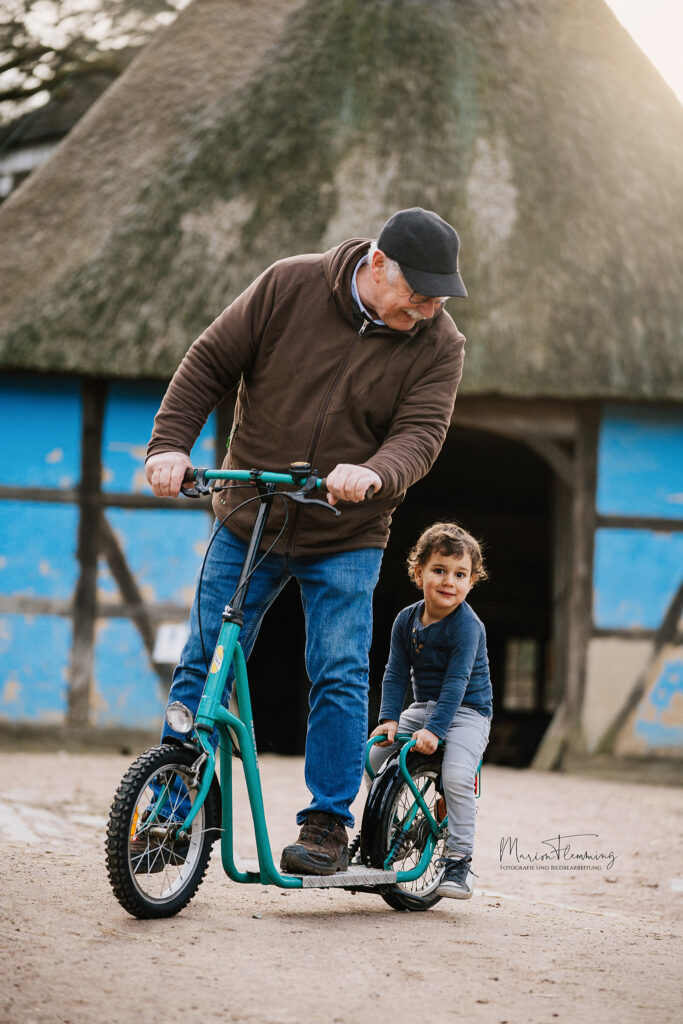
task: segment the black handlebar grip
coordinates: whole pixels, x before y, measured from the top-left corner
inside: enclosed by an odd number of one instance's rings
[[[195,477],[196,468],[190,466],[186,469],[181,486],[188,484],[194,483]]]

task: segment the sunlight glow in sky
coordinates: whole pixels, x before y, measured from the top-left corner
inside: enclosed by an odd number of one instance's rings
[[[683,103],[683,0],[606,0],[614,13],[677,95]]]

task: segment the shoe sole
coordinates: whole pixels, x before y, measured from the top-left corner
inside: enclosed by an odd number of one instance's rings
[[[463,900],[471,899],[473,895],[473,890],[466,892],[461,891],[447,885],[442,885],[437,890],[437,895],[442,897]]]
[[[293,874],[318,875],[330,875],[348,870],[348,857],[343,857],[335,864],[328,863],[324,864],[316,863],[302,848],[294,847],[284,850],[281,859],[280,868],[282,872]]]

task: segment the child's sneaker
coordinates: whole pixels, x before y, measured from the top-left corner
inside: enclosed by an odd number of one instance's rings
[[[471,858],[455,858],[450,857],[440,859],[439,864],[444,864],[444,870],[437,889],[437,895],[444,897],[458,899],[470,899],[473,894],[473,888],[470,878],[474,874],[471,870]]]

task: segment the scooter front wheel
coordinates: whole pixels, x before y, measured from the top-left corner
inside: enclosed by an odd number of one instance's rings
[[[138,918],[164,918],[176,914],[190,902],[203,878],[210,858],[212,844],[220,833],[220,802],[218,785],[213,783],[185,838],[179,838],[177,832],[197,797],[197,789],[192,770],[200,752],[165,744],[150,749],[138,757],[122,779],[111,807],[106,843],[107,869],[114,894],[126,911]]]
[[[399,759],[398,753],[385,764],[373,783],[365,807],[361,830],[361,860],[375,868],[390,867],[399,871],[409,871],[419,863],[430,835],[430,827],[403,775],[400,770]],[[433,906],[443,897],[436,894],[441,873],[436,861],[445,854],[446,832],[445,828],[437,840],[425,872],[418,878],[408,882],[400,882],[380,894],[388,905],[397,910],[423,911]],[[423,797],[428,808],[437,821],[443,819],[445,807],[439,791],[442,755],[440,750],[433,755],[425,755],[414,752],[408,753],[407,768]]]

